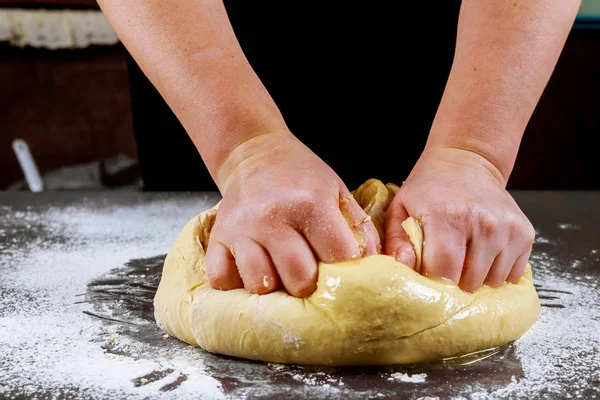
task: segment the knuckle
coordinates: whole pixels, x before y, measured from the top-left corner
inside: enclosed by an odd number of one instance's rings
[[[477,215],[478,233],[483,236],[487,237],[491,236],[498,231],[500,224],[500,218],[494,213],[487,210],[478,210]]]
[[[253,281],[246,284],[245,285],[246,290],[247,290],[251,293],[260,295],[270,293],[274,291],[275,289],[272,284],[266,283],[268,284],[265,284],[265,280],[253,280]]]
[[[299,275],[304,268],[303,267],[301,259],[297,253],[293,250],[289,250],[289,251],[282,253],[279,257],[277,265],[277,270],[283,270],[287,271],[295,276]]]
[[[528,263],[524,262],[519,265],[515,265],[511,270],[506,280],[512,283],[518,283],[523,275],[526,268],[527,264]]]
[[[301,190],[297,190],[293,193],[292,202],[297,210],[307,212],[311,212],[316,209],[320,208],[319,196],[315,192],[308,190]]]
[[[302,279],[293,281],[289,284],[287,289],[289,293],[296,297],[306,297],[313,293],[316,288],[315,281],[312,277],[308,279]]]
[[[280,271],[280,276],[286,276],[287,278],[284,284],[287,291],[291,294],[297,297],[304,297],[314,291],[317,279],[316,272],[316,265],[312,266],[302,262],[298,257],[292,254],[288,254],[280,262],[277,266],[277,270]]]
[[[526,225],[524,231],[525,240],[529,248],[533,244],[535,240],[536,234],[535,230],[532,224],[527,220]]]
[[[528,246],[532,245],[535,239],[535,230],[530,222],[524,215],[518,214],[510,214],[507,218],[507,227],[509,231],[511,239],[517,239],[520,241],[524,241]]]
[[[464,250],[459,249],[445,244],[441,244],[435,249],[430,249],[429,253],[424,254],[422,267],[428,275],[450,279],[456,282],[459,280],[462,273],[464,261]],[[434,258],[429,258],[434,254]]]
[[[442,245],[437,251],[439,258],[441,262],[446,264],[448,268],[454,269],[462,265],[463,261],[459,251],[455,248],[449,245]]]
[[[492,287],[497,287],[501,286],[504,282],[504,280],[498,275],[493,275],[495,276],[488,277],[485,279],[485,283],[489,286]]]
[[[514,237],[519,235],[524,229],[524,225],[520,216],[512,213],[509,213],[505,218],[505,223],[509,232],[511,233],[511,237]]]
[[[469,207],[461,204],[451,203],[447,203],[445,206],[445,217],[449,225],[453,227],[460,227],[464,225],[470,218],[472,211]]]
[[[485,272],[479,270],[475,268],[470,270],[470,271],[462,276],[460,283],[460,287],[464,290],[469,292],[473,292],[479,289],[483,284],[486,279]]]
[[[472,293],[478,290],[481,286],[481,284],[477,284],[476,282],[472,281],[465,283],[462,288],[463,290],[467,292]]]
[[[210,285],[214,288],[219,289],[228,287],[229,277],[227,273],[220,269],[212,270],[207,270],[206,275]]]

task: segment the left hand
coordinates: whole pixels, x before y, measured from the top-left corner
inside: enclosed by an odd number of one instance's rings
[[[385,253],[393,256],[399,261],[414,269],[415,263],[414,250],[401,225],[402,221],[411,216],[419,221],[423,229],[424,239],[421,273],[429,277],[444,278],[453,281],[466,291],[473,292],[485,285],[496,287],[508,281],[514,283],[519,281],[527,265],[535,235],[533,226],[507,191],[502,176],[494,165],[483,157],[470,151],[452,148],[432,148],[424,151],[416,165],[395,196],[386,216],[386,240],[384,248]]]

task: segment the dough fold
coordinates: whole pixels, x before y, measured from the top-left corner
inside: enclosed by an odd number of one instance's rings
[[[376,255],[334,264],[319,263],[317,290],[309,297],[300,300],[281,291],[265,295],[253,295],[243,289],[224,291],[211,289],[205,274],[205,251],[219,205],[195,217],[186,224],[166,257],[161,280],[154,301],[156,321],[163,330],[185,342],[211,352],[255,360],[284,363],[338,366],[417,363],[458,356],[503,345],[515,340],[531,327],[539,315],[540,305],[529,264],[518,284],[506,284],[498,288],[485,287],[474,293],[466,293],[453,284],[427,278],[386,255]],[[370,217],[383,238],[385,213],[398,187],[392,184],[385,185],[376,179],[370,179],[352,193]],[[423,237],[419,224],[410,217],[403,224],[417,252],[419,263]]]

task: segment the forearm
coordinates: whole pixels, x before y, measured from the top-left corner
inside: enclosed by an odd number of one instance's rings
[[[448,147],[464,149],[480,154],[495,166],[506,183],[513,167],[523,133],[555,66],[578,10],[580,0],[509,0],[463,0],[459,18],[455,56],[445,91],[433,124],[426,148],[437,147]]]
[[[99,4],[121,40],[144,72],[166,101],[193,140],[209,170],[219,186],[222,164],[237,145],[265,132],[286,131],[285,124],[277,107],[247,61],[236,38],[221,0],[142,0],[136,1],[100,0]],[[169,132],[164,132],[165,140],[169,140]]]

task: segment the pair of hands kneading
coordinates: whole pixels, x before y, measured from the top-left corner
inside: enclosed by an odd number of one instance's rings
[[[423,247],[423,237],[435,244],[447,239],[433,230],[446,225],[433,225],[435,214],[424,214],[421,225],[412,217],[403,219],[405,207],[413,203],[400,201],[403,188],[371,179],[350,193],[334,174],[312,156],[292,147],[292,154],[273,147],[275,162],[282,174],[273,174],[264,164],[264,153],[257,153],[254,160],[244,160],[246,176],[236,171],[230,176],[223,201],[186,224],[166,258],[160,283],[154,301],[156,321],[161,328],[181,340],[211,352],[270,362],[337,366],[416,363],[458,356],[507,344],[522,335],[537,319],[540,305],[532,280],[531,267],[517,263],[528,250],[526,244],[520,243],[523,253],[513,252],[509,246],[499,249],[497,258],[512,254],[510,262],[475,267],[478,283],[496,277],[515,279],[513,284],[489,285],[470,293],[452,282],[423,276],[431,271],[426,263],[430,243]],[[442,261],[478,260],[461,244],[458,256],[452,253],[457,240],[442,248],[446,253],[433,256]],[[429,189],[435,189],[435,176],[424,171],[416,174],[409,192],[419,193],[419,185],[429,181]],[[499,246],[508,242],[491,242],[491,238],[502,238],[486,226],[485,237],[476,246]],[[480,232],[479,226],[469,231],[455,229],[469,224],[457,225],[452,234]],[[407,244],[412,248],[405,265],[395,259],[407,256],[403,247]],[[471,276],[461,270],[441,269],[458,277]],[[393,257],[378,253],[387,247],[400,252]],[[437,203],[423,201],[418,211]],[[335,257],[345,256],[346,261],[336,262]]]
[[[526,267],[534,238],[533,227],[506,190],[502,175],[492,164],[480,155],[464,150],[449,148],[436,148],[425,151],[389,205],[384,221],[372,221],[335,172],[291,134],[280,132],[260,135],[244,143],[233,151],[218,174],[224,196],[219,208],[219,216],[213,228],[207,254],[207,275],[212,288],[226,290],[245,287],[250,293],[264,294],[283,289],[297,297],[307,297],[316,289],[318,262],[333,263],[381,253],[392,256],[401,263],[414,269],[416,265],[415,251],[401,223],[411,216],[419,220],[425,238],[420,273],[428,277],[445,279],[459,285],[464,291],[473,292],[483,286],[497,287],[507,282],[518,283]],[[357,158],[357,168],[363,167]]]
[[[554,68],[578,11],[579,1],[514,3],[466,1],[461,3],[451,69],[441,71],[448,78],[432,121],[424,151],[400,187],[375,182],[375,196],[365,186],[352,194],[335,172],[291,133],[281,111],[245,55],[223,2],[171,0],[134,3],[105,0],[98,1],[117,34],[177,117],[195,145],[223,198],[218,208],[201,213],[184,227],[167,257],[155,301],[157,322],[170,334],[210,351],[270,361],[339,365],[422,361],[493,347],[514,340],[534,322],[540,307],[527,263],[534,238],[533,227],[506,190],[525,128]],[[371,170],[360,158],[361,151],[377,152],[382,158],[405,156],[389,135],[403,135],[396,125],[398,115],[411,109],[399,104],[386,132],[364,132],[372,141],[356,141],[356,151],[346,157],[358,169]],[[320,120],[303,109],[300,118],[307,118],[314,130],[301,133],[336,140],[352,140],[347,128],[320,133]],[[334,86],[315,91],[314,96],[336,96]],[[424,238],[412,244],[402,224]],[[360,115],[365,127],[379,113]],[[372,92],[388,95],[392,87]],[[375,54],[364,53],[366,63]],[[316,58],[315,71],[322,75]],[[390,202],[378,200],[381,193]]]

